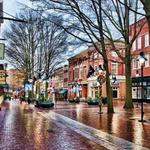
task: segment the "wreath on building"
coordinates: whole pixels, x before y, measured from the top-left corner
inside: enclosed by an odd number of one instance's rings
[[[101,72],[97,78],[97,81],[101,86],[106,80],[104,72]]]

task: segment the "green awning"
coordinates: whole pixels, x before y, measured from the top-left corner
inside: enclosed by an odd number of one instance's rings
[[[5,88],[9,88],[9,85],[7,84],[0,84],[0,87]]]
[[[68,90],[66,89],[64,89],[58,92],[61,94],[67,93]]]

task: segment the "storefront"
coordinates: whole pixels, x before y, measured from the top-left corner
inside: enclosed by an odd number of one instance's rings
[[[144,100],[147,100],[145,101],[150,102],[150,76],[146,76],[144,77],[136,77],[132,78],[132,96],[133,100],[137,101],[141,99],[141,88],[142,90],[141,86],[143,86],[143,96]]]
[[[74,98],[78,97],[82,99],[82,98],[85,99],[87,98],[87,83],[83,82],[77,83],[76,81],[75,83],[71,83],[69,86],[68,90],[68,94],[69,98]]]

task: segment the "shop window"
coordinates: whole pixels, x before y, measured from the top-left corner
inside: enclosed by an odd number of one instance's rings
[[[150,89],[148,87],[147,92],[147,99],[150,99]]]
[[[113,93],[112,94],[113,98],[118,98],[118,88],[117,87],[113,87],[112,91]]]

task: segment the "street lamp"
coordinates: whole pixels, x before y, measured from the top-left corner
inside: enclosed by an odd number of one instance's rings
[[[145,122],[145,120],[143,120],[144,115],[143,106],[144,90],[143,87],[143,70],[145,62],[146,61],[147,61],[146,57],[144,56],[144,52],[140,52],[140,54],[138,60],[141,67],[141,120],[140,118],[139,122]]]
[[[137,83],[137,88],[136,93],[137,105],[137,109],[138,107],[138,80]],[[136,70],[136,78],[140,77],[139,76],[139,72],[140,71]]]
[[[113,89],[114,87],[118,87],[119,83],[117,79],[115,74],[112,74],[111,77],[111,84],[112,92],[112,96],[113,98],[117,98],[118,96],[117,95],[117,91],[114,91]]]

